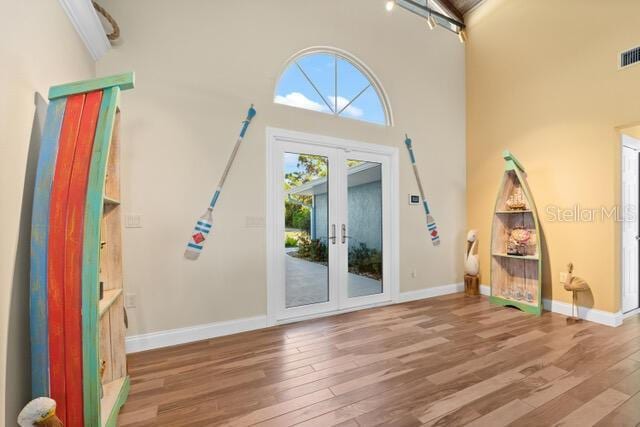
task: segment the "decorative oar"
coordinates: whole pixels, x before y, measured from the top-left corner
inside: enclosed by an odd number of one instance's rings
[[[415,156],[412,147],[412,140],[405,134],[405,144],[408,150],[413,169],[418,186],[424,209],[426,214],[427,226],[431,239],[433,246],[439,246],[440,242],[438,231],[435,220],[431,214],[427,201],[425,197],[424,192],[418,170],[416,164]]]
[[[206,211],[197,221],[186,249],[184,257],[191,260],[196,260],[199,256],[203,248],[203,246],[212,228],[212,213],[219,197],[223,186],[246,132],[252,119],[257,114],[252,104],[248,111],[246,119],[242,123],[241,131],[235,145],[209,206]]]

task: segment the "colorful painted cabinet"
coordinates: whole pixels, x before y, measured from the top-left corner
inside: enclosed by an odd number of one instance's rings
[[[516,307],[523,311],[538,315],[542,314],[541,276],[541,267],[542,263],[539,221],[534,201],[527,183],[524,168],[511,152],[504,150],[505,169],[496,202],[492,225],[491,260],[491,289],[490,302],[501,305]]]
[[[33,202],[31,248],[30,319],[32,358],[32,397],[48,396],[57,401],[57,413],[66,426],[115,426],[118,412],[125,400],[129,390],[124,343],[125,323],[121,253],[121,226],[118,128],[120,119],[119,102],[121,91],[133,88],[134,82],[133,72],[120,75],[52,87],[49,92],[49,104],[41,143]],[[103,299],[98,298],[101,281],[104,289]]]

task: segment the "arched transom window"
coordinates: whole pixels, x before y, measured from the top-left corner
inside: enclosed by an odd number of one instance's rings
[[[274,102],[280,104],[311,110],[383,125],[391,125],[388,104],[381,87],[370,71],[362,64],[344,52],[333,49],[321,48],[312,48],[295,55],[281,76],[276,87]]]

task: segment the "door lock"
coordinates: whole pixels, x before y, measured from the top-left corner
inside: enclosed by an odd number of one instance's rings
[[[344,224],[342,224],[341,229],[341,243],[344,244],[347,238],[350,238],[351,236],[346,235],[346,225]]]
[[[332,244],[336,244],[336,225],[334,224],[331,225],[332,230],[332,234],[329,238],[330,241],[331,239]]]

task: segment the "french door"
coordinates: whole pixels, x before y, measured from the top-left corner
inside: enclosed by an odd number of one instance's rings
[[[280,136],[271,136],[269,146],[269,180],[268,203],[270,207],[268,230],[269,317],[272,322],[302,318],[390,302],[395,293],[397,283],[391,262],[397,250],[392,234],[394,213],[391,208],[395,150],[388,147],[357,143],[330,138],[280,131]]]

